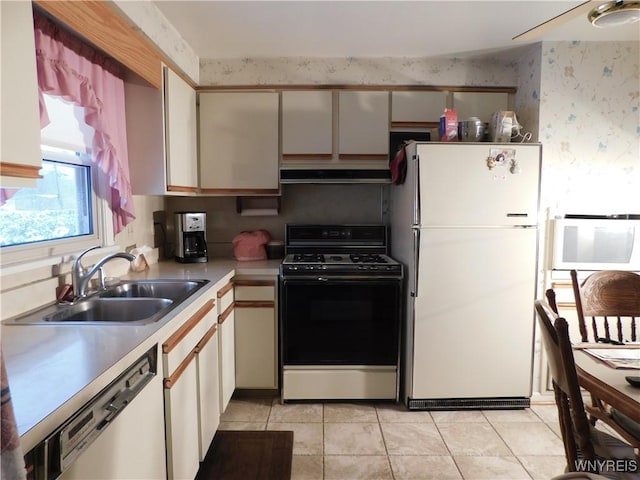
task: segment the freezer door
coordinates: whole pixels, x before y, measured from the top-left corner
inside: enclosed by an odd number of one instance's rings
[[[448,229],[421,229],[421,245],[419,261],[419,290],[415,302],[413,385],[412,398],[418,399],[516,397],[529,397],[531,393],[534,319],[533,302],[535,297],[536,261],[536,230],[519,228],[462,228]]]
[[[540,160],[540,146],[531,144],[418,144],[421,226],[439,225],[537,225]]]

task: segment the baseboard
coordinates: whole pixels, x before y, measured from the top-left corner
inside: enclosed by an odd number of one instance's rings
[[[521,409],[530,407],[530,399],[518,397],[505,397],[501,398],[461,398],[439,399],[408,399],[408,406],[409,410],[465,410],[488,409]]]

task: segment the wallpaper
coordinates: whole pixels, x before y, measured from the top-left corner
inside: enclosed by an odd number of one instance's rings
[[[425,85],[514,86],[517,82],[517,64],[510,60],[505,61],[498,58],[479,58],[471,59],[449,58],[282,58],[254,59],[249,58],[232,60],[200,59],[200,85],[242,85],[279,84],[283,85],[302,84]]]
[[[551,208],[559,211],[616,212],[640,212],[640,81],[639,72],[640,42],[612,42],[606,43],[574,42],[543,43],[541,57],[539,137],[544,149],[543,202]]]

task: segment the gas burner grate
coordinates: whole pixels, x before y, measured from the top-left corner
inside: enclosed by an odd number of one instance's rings
[[[294,254],[293,259],[293,263],[324,263],[325,259],[323,254],[309,253],[301,253],[297,254]]]
[[[387,259],[377,254],[350,254],[350,258],[353,263],[387,263]]]

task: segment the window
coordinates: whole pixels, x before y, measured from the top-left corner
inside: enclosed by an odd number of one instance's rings
[[[47,259],[60,260],[59,256],[75,253],[95,245],[108,246],[114,243],[113,225],[108,202],[110,195],[109,178],[92,162],[90,150],[94,132],[84,121],[84,109],[64,100],[60,97],[44,95],[51,123],[41,131],[43,167],[40,172],[42,176],[35,188],[21,188],[0,207],[0,264],[4,267],[10,264]]]
[[[91,179],[91,167],[81,161],[89,162],[85,155],[76,154],[79,162],[74,162],[43,159],[42,177],[35,188],[22,188],[0,208],[0,247],[28,244],[90,235],[94,233]],[[66,156],[73,158],[70,151]],[[65,153],[61,152],[63,158]]]

